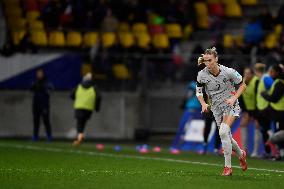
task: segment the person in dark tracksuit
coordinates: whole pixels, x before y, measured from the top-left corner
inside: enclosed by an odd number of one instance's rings
[[[77,121],[77,137],[75,141],[74,139],[73,145],[76,146],[80,145],[84,138],[84,130],[87,122],[90,118],[94,109],[97,113],[100,109],[101,100],[101,96],[98,90],[94,85],[92,79],[92,75],[91,73],[87,73],[84,77],[82,82],[72,91],[71,96],[71,97],[74,101],[75,117]]]
[[[51,126],[49,118],[50,111],[50,107],[49,98],[50,98],[49,91],[53,88],[51,83],[49,82],[45,76],[44,71],[40,69],[36,71],[36,79],[32,85],[31,90],[33,93],[32,109],[33,115],[33,122],[34,126],[33,131],[33,135],[32,140],[34,141],[38,141],[39,137],[39,133],[40,121],[41,117],[44,124],[46,132],[47,141],[51,142],[52,138],[52,133]]]

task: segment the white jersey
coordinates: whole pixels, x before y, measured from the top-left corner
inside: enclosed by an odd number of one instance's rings
[[[197,84],[199,87],[203,86],[210,100],[211,106],[211,110],[213,111],[219,109],[219,110],[227,107],[228,106],[225,102],[226,99],[228,99],[234,95],[236,91],[235,86],[236,85],[240,84],[242,81],[242,76],[235,70],[231,68],[226,67],[222,65],[219,65],[220,69],[220,73],[216,76],[212,75],[209,71],[207,67],[206,67],[202,70],[198,72],[197,80]]]

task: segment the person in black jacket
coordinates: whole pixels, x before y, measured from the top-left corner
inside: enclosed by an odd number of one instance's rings
[[[101,100],[101,96],[96,86],[94,86],[91,73],[88,73],[83,77],[83,81],[72,91],[71,96],[71,97],[74,101],[75,117],[77,121],[77,138],[74,140],[73,145],[76,146],[80,145],[84,138],[84,134],[85,126],[87,122],[90,118],[94,109],[97,113],[100,109]]]
[[[37,142],[39,138],[38,134],[39,136],[40,119],[42,118],[45,127],[47,140],[49,143],[52,139],[52,133],[51,126],[49,118],[50,108],[49,97],[50,99],[49,91],[53,88],[51,83],[49,83],[42,69],[40,69],[36,71],[36,79],[32,85],[31,88],[32,93],[33,92],[32,108],[33,116],[33,122],[34,126],[33,131],[33,135],[32,140]]]

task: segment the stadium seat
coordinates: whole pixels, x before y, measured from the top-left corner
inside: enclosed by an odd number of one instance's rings
[[[219,0],[207,0],[206,3],[209,4],[217,4],[222,2]]]
[[[91,47],[96,44],[98,43],[98,33],[96,32],[88,32],[84,34],[83,39],[83,45],[87,47]]]
[[[238,0],[221,0],[221,3],[226,4],[234,4],[238,3]]]
[[[265,38],[265,39],[264,43],[266,48],[271,49],[276,47],[277,45],[277,38],[276,34],[272,33],[268,34]]]
[[[193,29],[192,25],[188,24],[190,25],[186,25],[183,30],[183,37],[184,39],[188,39],[191,35],[193,31]]]
[[[5,15],[9,18],[21,18],[22,16],[22,9],[19,7],[14,7],[12,8],[6,8],[5,11]]]
[[[115,33],[111,32],[106,32],[102,34],[102,44],[103,48],[108,48],[114,45],[116,40],[116,36]]]
[[[209,18],[208,11],[206,3],[202,2],[196,2],[194,5],[197,15],[197,23],[198,27],[204,29],[208,29],[209,27]]]
[[[26,33],[26,31],[24,30],[19,30],[12,32],[12,36],[13,42],[15,45],[19,45],[20,42]]]
[[[166,32],[169,38],[182,38],[183,34],[182,32],[182,28],[180,24],[176,23],[171,23],[173,24],[167,24],[166,27]]]
[[[160,34],[165,33],[165,30],[163,26],[161,25],[151,24],[153,25],[149,25],[149,31],[150,35]]]
[[[209,17],[207,16],[202,16],[198,18],[197,19],[197,24],[199,28],[204,29],[208,29],[209,27]]]
[[[147,33],[143,33],[141,34],[140,34],[136,37],[137,41],[137,43],[138,47],[143,48],[143,49],[148,47],[151,41],[151,38],[149,34]]]
[[[36,20],[37,21],[30,22],[29,25],[30,30],[43,30],[44,29],[44,25],[42,21]]]
[[[22,30],[26,29],[26,19],[22,18],[16,18],[14,19],[8,19],[8,24],[10,29],[13,30]]]
[[[234,38],[234,40],[237,46],[239,47],[243,47],[244,42],[244,38],[242,34],[238,35],[237,34]]]
[[[278,39],[279,39],[282,33],[283,27],[281,24],[278,24],[274,26],[274,33],[276,34],[277,38]]]
[[[165,49],[169,47],[169,40],[167,35],[165,34],[157,34],[153,36],[152,42],[154,47],[158,49]]]
[[[135,36],[139,35],[141,33],[148,33],[147,25],[144,23],[134,23],[132,27],[132,31]]]
[[[221,17],[225,15],[224,7],[223,4],[219,3],[214,3],[216,4],[210,4],[208,5],[209,11],[209,13],[210,15],[221,16]]]
[[[20,7],[20,0],[4,0],[5,9],[8,8],[16,7]]]
[[[32,32],[31,30],[31,35],[32,41],[35,45],[42,46],[47,46],[48,43],[47,36],[46,32],[43,30],[33,30]]]
[[[257,0],[242,0],[239,2],[243,5],[247,5],[249,6],[253,5],[257,5],[258,4]]]
[[[61,31],[54,31],[50,32],[48,40],[49,40],[49,44],[50,46],[59,47],[63,47],[65,44],[65,40],[64,33]]]
[[[225,34],[223,38],[223,46],[226,48],[232,48],[234,44],[234,39],[232,35],[230,34]]]
[[[88,73],[92,73],[92,64],[88,63],[83,63],[81,67],[81,75],[83,76],[87,74]]]
[[[197,15],[197,16],[204,15],[202,16],[208,15],[208,11],[206,3],[202,2],[196,2],[194,5]]]
[[[132,47],[134,44],[134,37],[132,33],[128,32],[124,33],[120,33],[119,36],[119,40],[122,47],[127,48]]]
[[[125,80],[130,79],[130,73],[127,67],[123,64],[115,64],[112,66],[112,70],[115,77],[116,78],[120,80]]]
[[[225,6],[225,15],[228,17],[235,17],[235,18],[243,16],[242,15],[242,11],[241,6],[237,3],[227,3]]]
[[[118,31],[119,33],[124,32],[129,32],[130,31],[130,27],[129,24],[125,22],[121,22],[120,24],[119,22]]]
[[[36,0],[24,0],[24,6],[26,11],[32,11],[39,10],[38,3],[38,1]]]
[[[40,12],[38,11],[30,11],[26,13],[26,18],[29,23],[32,22],[33,22],[39,18],[40,16]]]
[[[79,47],[82,43],[82,36],[80,32],[72,31],[71,31],[67,33],[66,41],[66,45],[70,47]]]

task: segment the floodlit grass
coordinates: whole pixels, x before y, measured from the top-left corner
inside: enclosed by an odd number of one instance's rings
[[[19,188],[86,188],[97,188],[101,189],[114,188],[130,189],[143,188],[211,188],[209,189],[231,188],[241,189],[248,188],[263,188],[267,189],[272,188],[284,188],[284,162],[275,162],[264,160],[252,159],[248,159],[249,169],[244,173],[238,166],[238,161],[236,157],[233,157],[233,162],[234,168],[232,177],[224,177],[220,176],[222,169],[223,161],[223,157],[212,155],[201,155],[185,152],[178,155],[172,155],[165,149],[160,153],[151,152],[147,154],[140,154],[135,151],[135,147],[130,145],[122,145],[123,151],[113,151],[114,145],[106,145],[105,149],[100,151],[95,149],[95,143],[86,143],[78,147],[72,147],[70,143],[64,142],[58,142],[48,143],[42,142],[34,143],[26,141],[22,141],[0,140],[0,189]]]

